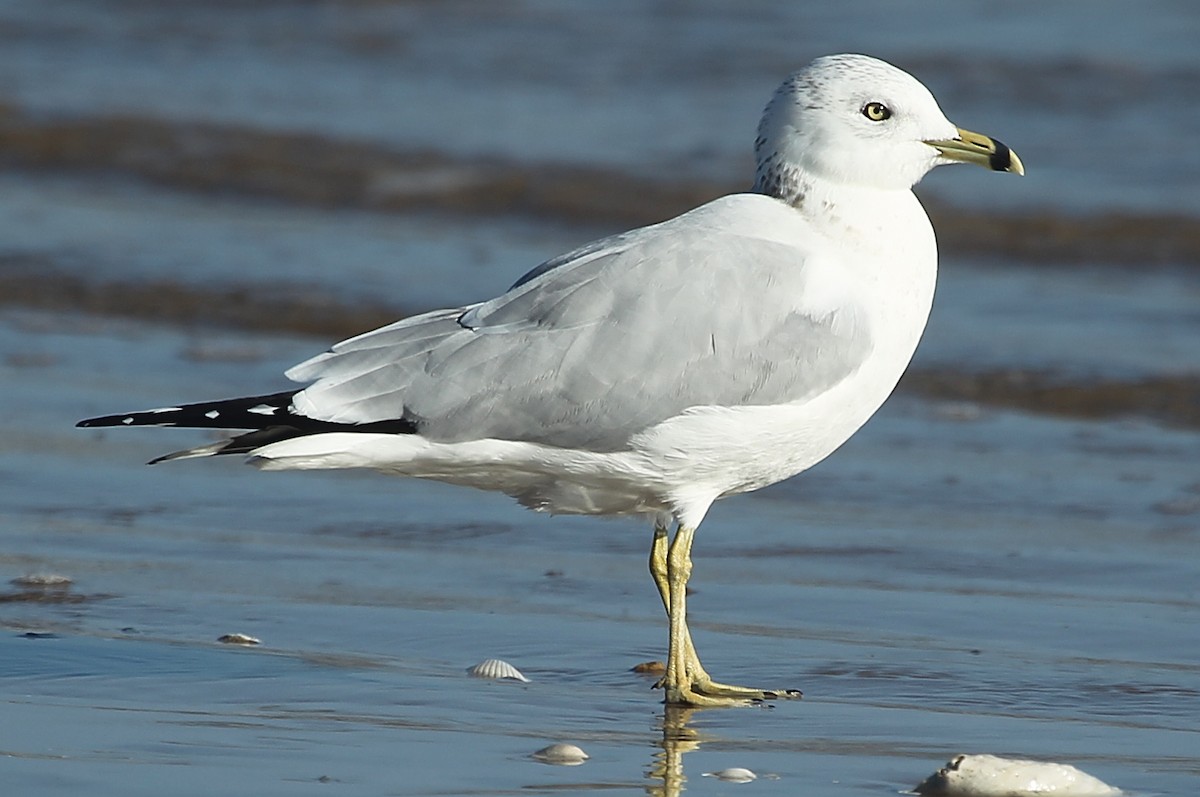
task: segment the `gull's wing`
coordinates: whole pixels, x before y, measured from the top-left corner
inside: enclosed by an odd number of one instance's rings
[[[766,197],[731,196],[672,221],[600,241],[535,269],[504,295],[483,304],[420,315],[351,339],[287,372],[290,378],[313,383],[294,398],[294,410],[308,417],[337,422],[370,423],[401,418],[415,424],[419,433],[438,442],[494,438],[603,451],[619,450],[632,435],[694,406],[772,405],[803,400],[822,393],[857,370],[873,347],[865,315],[838,281],[846,278],[820,240],[781,240],[760,225],[759,203],[773,203],[769,212],[795,212]],[[750,217],[736,201],[753,205]]]

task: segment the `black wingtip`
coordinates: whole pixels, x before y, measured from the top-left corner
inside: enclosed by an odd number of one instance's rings
[[[393,434],[417,434],[417,423],[404,417],[363,423],[344,423],[309,418],[292,412],[291,403],[296,390],[272,394],[190,404],[83,419],[75,424],[76,428],[96,428],[146,426],[252,430],[249,434],[238,436],[236,440],[253,440],[258,446],[281,439],[278,435],[292,436],[339,431],[348,431]],[[223,450],[219,453],[242,453],[250,448]]]
[[[184,404],[85,419],[75,425],[79,428],[150,426],[231,429],[255,429],[277,424],[293,417],[289,407],[296,390],[277,393],[189,404]]]
[[[105,416],[90,418],[78,421],[75,425],[76,428],[97,428],[124,425],[128,425],[129,422],[125,420],[131,416],[127,415]]]
[[[179,413],[179,408],[167,408],[158,410],[144,411],[97,417],[80,420],[75,424],[76,428],[100,428],[126,426],[171,426],[182,425],[173,420]]]

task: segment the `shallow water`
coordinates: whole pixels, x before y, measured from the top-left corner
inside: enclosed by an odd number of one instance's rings
[[[650,530],[632,522],[534,516],[493,495],[357,474],[261,474],[231,462],[185,462],[146,469],[140,462],[198,435],[138,429],[86,434],[58,421],[118,405],[130,393],[152,404],[171,393],[219,395],[247,379],[264,383],[311,342],[251,337],[259,358],[234,362],[189,359],[190,348],[228,344],[222,333],[181,334],[138,325],[7,313],[0,331],[0,353],[40,351],[42,364],[5,367],[6,390],[0,477],[5,572],[68,574],[79,600],[0,602],[6,781],[26,792],[147,793],[287,793],[339,784],[357,794],[492,794],[601,788],[623,793],[690,791],[716,795],[747,787],[766,793],[885,794],[910,787],[958,751],[979,751],[1069,761],[1114,784],[1139,792],[1186,794],[1200,771],[1194,748],[1200,728],[1200,646],[1192,632],[1200,599],[1194,553],[1200,516],[1199,435],[1138,422],[1090,424],[896,399],[839,455],[800,479],[716,506],[699,536],[692,608],[698,644],[712,670],[755,684],[804,688],[802,703],[665,717],[647,678],[628,672],[636,662],[662,657],[666,625],[643,564]],[[471,680],[464,669],[493,655],[511,661],[533,680],[527,685]],[[526,756],[554,740],[580,744],[592,757],[580,768],[550,767]],[[699,776],[730,765],[777,777],[741,786]],[[264,644],[248,650],[214,642],[230,631],[258,636]]]
[[[206,439],[197,431],[71,429],[79,417],[283,387],[282,370],[331,342],[298,330],[360,329],[378,316],[487,297],[541,260],[612,228],[613,214],[505,212],[503,201],[452,214],[305,198],[292,161],[265,195],[234,180],[152,178],[174,167],[143,136],[161,120],[210,121],[238,131],[312,133],[322,166],[356,140],[451,160],[452,171],[494,154],[524,165],[555,162],[635,179],[740,181],[759,108],[783,74],[822,51],[869,50],[909,67],[935,90],[952,119],[999,136],[1021,152],[1031,173],[1022,181],[965,169],[941,170],[924,195],[1004,216],[1033,206],[1058,219],[1097,210],[1194,215],[1200,160],[1175,138],[1196,112],[1195,13],[1189,3],[1108,4],[900,5],[859,0],[816,10],[805,4],[645,4],[317,3],[285,0],[258,4],[9,3],[0,8],[0,99],[31,119],[124,117],[116,154],[55,158],[0,175],[0,278],[27,277],[41,292],[0,296],[0,741],[5,786],[14,793],[103,795],[360,793],[409,795],[569,793],[890,795],[913,786],[959,751],[1063,761],[1138,795],[1194,795],[1200,772],[1200,427],[1156,415],[1152,394],[1096,419],[1046,401],[932,400],[910,385],[837,455],[800,478],[716,505],[698,535],[690,611],[700,653],[718,678],[805,691],[805,700],[761,709],[666,713],[635,664],[665,655],[666,623],[645,566],[651,530],[632,522],[531,515],[500,496],[361,473],[264,474],[225,460],[142,466],[147,458]],[[1063,263],[945,246],[936,311],[914,367],[924,375],[1039,374],[1085,388],[1103,381],[1193,377],[1200,369],[1200,284],[1191,260],[1167,268],[1149,240],[1146,259],[1089,261],[1084,247]],[[490,656],[512,661],[532,683],[489,683],[467,677],[466,668]],[[557,740],[581,745],[592,758],[572,768],[537,763],[528,754]],[[334,320],[296,321],[296,296],[330,302]],[[46,572],[71,577],[71,587],[40,590],[7,580]],[[701,775],[746,766],[761,778],[739,785]],[[263,640],[252,649],[215,642],[235,631]],[[120,300],[123,285],[154,288]]]
[[[314,3],[301,0],[252,4],[55,3],[22,0],[4,4],[0,80],[10,98],[32,110],[89,114],[150,112],[157,117],[229,121],[254,127],[300,129],[457,153],[487,152],[524,158],[590,162],[670,173],[681,168],[744,179],[757,115],[781,77],[821,53],[866,52],[906,65],[927,83],[959,124],[997,135],[1018,149],[1031,168],[1027,186],[997,185],[980,175],[931,178],[937,189],[965,201],[985,191],[991,204],[1058,204],[1196,211],[1200,154],[1178,145],[1177,132],[1198,125],[1196,40],[1200,15],[1187,0],[1144,2],[1133,13],[1119,0],[1075,0],[1051,4],[1024,1],[990,7],[939,0],[915,4],[860,0],[829,5],[708,0],[681,6],[621,0],[600,3],[521,2],[498,5],[475,0],[447,2]]]

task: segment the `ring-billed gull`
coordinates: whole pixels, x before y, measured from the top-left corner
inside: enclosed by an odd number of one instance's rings
[[[671,703],[707,706],[800,696],[798,691],[752,689],[713,682],[698,660],[686,622],[685,598],[694,532],[714,500],[764,487],[810,468],[846,441],[884,403],[911,359],[930,312],[936,273],[936,245],[930,222],[910,188],[935,166],[960,161],[1023,174],[1020,159],[999,141],[954,127],[922,83],[887,63],[858,54],[823,57],[785,79],[765,109],[755,145],[757,169],[753,192],[722,197],[669,221],[599,240],[539,265],[491,301],[426,313],[350,339],[286,372],[303,389],[84,420],[79,426],[163,425],[251,430],[232,439],[155,459],[246,453],[262,469],[364,468],[500,491],[533,509],[564,513],[649,516],[655,525],[649,565],[670,623],[668,664],[660,685]]]

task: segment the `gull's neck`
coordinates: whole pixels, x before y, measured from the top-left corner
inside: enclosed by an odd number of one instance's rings
[[[795,165],[771,157],[759,162],[753,191],[785,202],[820,229],[849,238],[886,239],[896,225],[903,226],[912,222],[913,211],[920,212],[921,221],[928,224],[910,189],[884,189],[838,182],[814,175]]]
[[[781,200],[794,207],[799,208],[803,205],[805,198],[811,191],[813,179],[795,165],[780,162],[775,154],[759,161],[756,172],[756,177],[753,192],[763,194]]]
[[[937,269],[937,247],[932,227],[924,210],[909,188],[887,189],[843,183],[816,176],[792,164],[769,160],[758,169],[754,190],[788,204],[807,228],[820,235],[837,251],[849,253],[841,265],[862,288],[868,288],[880,303],[880,313],[920,319],[920,323],[903,323],[904,334],[899,334],[893,342],[904,353],[902,359],[905,363],[915,347],[931,305]]]

